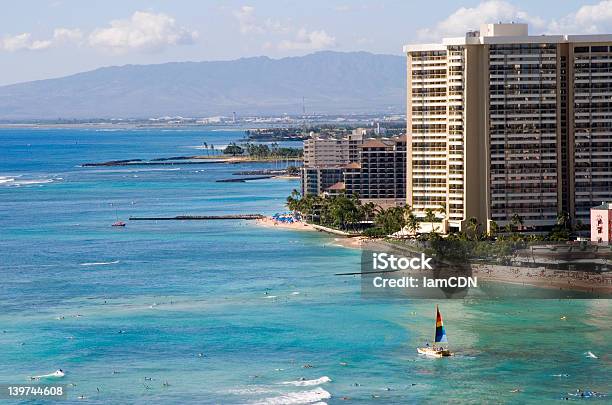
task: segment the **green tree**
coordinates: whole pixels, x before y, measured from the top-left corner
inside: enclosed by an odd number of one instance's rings
[[[223,151],[223,153],[227,155],[233,155],[231,156],[241,155],[245,152],[244,151],[240,146],[236,145],[236,143],[230,143]]]
[[[286,170],[286,174],[290,176],[296,176],[300,174],[300,168],[295,166],[288,166]]]
[[[293,189],[291,193],[287,198],[287,204],[286,204],[289,210],[294,211],[299,211],[300,206],[301,196],[300,192],[296,189]]]
[[[362,205],[361,206],[362,215],[364,219],[364,220],[368,221],[372,220],[375,216],[377,212],[378,206],[372,202],[368,202]]]
[[[496,221],[493,221],[493,219],[490,223],[489,237],[493,238],[497,237],[496,236],[499,232],[499,226]]]
[[[442,219],[446,219],[447,215],[446,203],[445,205],[443,202],[437,210],[442,216]]]
[[[376,225],[384,231],[386,235],[392,234],[399,231],[405,227],[406,223],[406,219],[405,212],[403,207],[390,207],[385,210],[381,210],[376,216],[375,221]]]
[[[407,217],[406,221],[406,225],[408,229],[412,234],[416,235],[419,229],[420,225],[418,219],[414,213],[410,212]]]
[[[521,230],[522,228],[524,223],[523,219],[518,213],[514,213],[511,218],[511,225],[517,230]]]
[[[570,228],[571,220],[569,213],[568,214],[566,211],[562,211],[558,213],[557,218],[557,225],[565,229],[569,229]]]
[[[432,223],[436,221],[436,217],[434,212],[431,208],[427,208],[426,210],[425,208],[425,220],[426,222],[430,222]]]
[[[472,217],[468,219],[467,227],[471,235],[473,240],[478,240],[480,237],[480,226],[481,226],[477,218],[476,217]]]

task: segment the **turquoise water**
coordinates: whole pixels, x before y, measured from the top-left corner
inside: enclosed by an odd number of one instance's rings
[[[65,384],[71,384],[67,403],[317,403],[504,403],[557,402],[578,388],[610,393],[611,367],[609,338],[612,313],[609,301],[439,301],[455,358],[431,360],[418,357],[414,348],[433,336],[434,302],[361,299],[359,278],[333,276],[338,272],[359,271],[360,252],[335,246],[335,239],[316,233],[263,228],[247,221],[175,222],[129,222],[125,230],[109,227],[117,216],[242,213],[271,213],[283,210],[283,200],[297,182],[277,179],[238,183],[214,183],[238,170],[271,167],[265,164],[187,166],[176,168],[77,167],[82,162],[119,159],[190,155],[203,141],[221,146],[243,135],[236,131],[131,130],[127,131],[0,129],[0,383],[27,383],[28,376],[66,369]],[[604,403],[611,397],[588,400]],[[586,357],[589,350],[599,358]]]

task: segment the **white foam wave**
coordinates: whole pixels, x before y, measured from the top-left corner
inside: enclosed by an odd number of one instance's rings
[[[286,385],[303,386],[311,386],[318,385],[332,381],[329,377],[325,376],[324,376],[317,379],[309,380],[300,380],[283,382],[282,384]]]
[[[58,177],[54,179],[50,178],[28,179],[21,179],[22,175],[10,175],[8,176],[0,176],[0,185],[9,186],[13,187],[16,186],[24,186],[42,184],[52,183],[56,180],[64,180]]]
[[[23,180],[15,181],[11,184],[13,184],[17,186],[25,185],[29,185],[44,184],[51,183],[55,180],[51,179],[41,179],[37,180]]]
[[[320,388],[317,388],[309,391],[293,392],[275,397],[267,398],[262,401],[253,403],[259,405],[281,405],[304,404],[310,404],[319,403],[323,400],[331,398],[331,394],[325,390]]]
[[[186,148],[200,150],[207,150],[219,152],[223,151],[226,147],[227,149],[228,144],[222,145],[216,145],[215,143],[214,148],[214,150],[210,149],[210,147],[208,147],[201,145],[190,146],[186,146]]]
[[[107,265],[118,264],[119,262],[119,260],[114,260],[116,261],[104,262],[92,262],[80,263],[81,266],[98,266]]]

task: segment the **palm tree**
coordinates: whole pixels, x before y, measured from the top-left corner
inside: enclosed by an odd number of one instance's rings
[[[369,221],[376,215],[378,206],[372,202],[369,202],[362,205],[361,204],[361,209],[364,220]]]
[[[567,229],[569,224],[571,223],[570,219],[571,219],[569,214],[565,211],[562,211],[558,213],[557,218],[557,224],[565,229]]]
[[[468,223],[467,226],[470,231],[472,234],[474,240],[478,240],[479,238],[479,233],[480,223],[479,223],[477,218],[473,217],[472,217],[468,219]]]
[[[425,211],[425,221],[428,222],[433,223],[436,219],[436,217],[432,209],[431,208],[427,208]]]
[[[420,226],[418,219],[414,213],[410,212],[408,215],[406,222],[406,225],[409,231],[416,236]]]
[[[499,226],[496,222],[492,220],[490,223],[490,225],[489,236],[493,238],[496,236],[499,231]]]
[[[524,223],[523,219],[518,213],[514,213],[511,218],[511,224],[518,230],[522,230],[523,225]]]
[[[442,203],[438,209],[436,210],[442,214],[442,218],[445,219],[446,219],[447,214],[446,205],[445,203]]]
[[[293,189],[291,193],[287,198],[287,204],[286,204],[289,210],[294,211],[298,211],[299,205],[301,199],[301,195],[299,191],[297,189]]]

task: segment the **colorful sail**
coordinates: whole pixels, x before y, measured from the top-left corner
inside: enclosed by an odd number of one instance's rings
[[[436,324],[435,339],[435,343],[446,342],[447,342],[447,338],[441,315],[437,306],[436,307]]]

